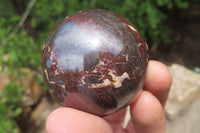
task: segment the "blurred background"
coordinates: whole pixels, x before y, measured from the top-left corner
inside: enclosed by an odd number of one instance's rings
[[[47,87],[44,83],[41,74],[41,58],[42,48],[51,30],[65,17],[83,9],[104,9],[112,11],[128,19],[138,30],[142,35],[148,44],[150,49],[150,59],[156,59],[168,65],[174,78],[174,82],[170,94],[165,110],[167,123],[168,133],[187,133],[196,133],[200,130],[199,126],[200,120],[199,111],[200,113],[200,102],[199,98],[200,94],[200,75],[199,77],[200,69],[200,0],[50,0],[0,0],[0,133],[40,133],[44,132],[44,128],[45,120],[50,112],[60,106],[54,102],[47,92]]]

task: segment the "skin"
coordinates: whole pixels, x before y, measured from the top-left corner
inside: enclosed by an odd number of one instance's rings
[[[47,133],[166,133],[165,119],[164,112],[164,106],[167,99],[172,82],[172,77],[167,67],[163,64],[157,61],[149,61],[143,90],[133,103],[130,104],[130,114],[131,118],[126,128],[122,127],[126,110],[126,109],[109,116],[105,117],[101,117],[70,108],[64,107],[59,108],[53,111],[48,117],[46,123],[46,129]]]

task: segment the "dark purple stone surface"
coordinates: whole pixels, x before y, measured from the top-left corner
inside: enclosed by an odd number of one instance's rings
[[[109,115],[127,106],[137,96],[138,92],[142,89],[144,80],[145,73],[148,61],[148,49],[147,45],[132,24],[122,17],[114,13],[103,10],[88,10],[86,11],[82,11],[66,18],[50,33],[43,50],[42,59],[42,71],[44,79],[48,85],[50,93],[64,106],[70,107],[101,116]]]

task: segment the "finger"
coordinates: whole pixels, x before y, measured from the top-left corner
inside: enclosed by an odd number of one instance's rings
[[[104,117],[103,118],[109,123],[113,130],[113,132],[117,133],[118,132],[122,133],[123,131],[124,133],[123,124],[126,111],[126,109],[124,109],[114,114]]]
[[[126,130],[127,133],[136,133],[135,130],[135,128],[134,128],[132,120],[130,120],[127,125]]]
[[[49,115],[47,120],[46,123],[46,129],[47,133],[112,133],[112,130],[108,123],[103,119],[97,116],[90,114],[77,110],[65,107],[62,107],[55,110]]]
[[[146,90],[150,92],[157,97],[163,106],[164,106],[165,103],[167,99],[172,82],[172,77],[170,72],[168,68],[163,64],[157,61],[149,61],[149,63],[147,69],[145,80],[144,86],[144,90]]]
[[[160,103],[156,97],[149,92],[147,91],[143,91],[140,96],[136,99],[136,101],[131,104],[130,107],[131,121],[132,125],[130,124],[130,122],[128,126],[132,126],[133,127],[127,127],[127,131],[130,133],[131,133],[135,132],[131,130],[135,130],[136,133],[166,133],[165,120],[163,109]],[[134,125],[134,128],[133,126]]]

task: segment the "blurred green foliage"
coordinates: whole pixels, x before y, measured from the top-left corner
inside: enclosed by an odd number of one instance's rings
[[[25,11],[31,0],[2,0],[0,4],[0,66],[8,68],[8,72],[10,76],[18,69],[25,67],[28,67],[38,72],[41,72],[41,58],[42,48],[49,33],[58,22],[68,15],[70,15],[80,10],[87,9],[106,9],[117,13],[131,21],[146,40],[153,45],[165,44],[169,44],[171,39],[172,31],[169,26],[169,14],[175,10],[185,9],[188,8],[191,3],[197,0],[50,0],[37,0],[28,14],[28,16],[22,26],[16,32],[15,30]],[[0,132],[13,133],[18,132],[17,125],[14,120],[22,111],[20,103],[23,93],[20,85],[18,85],[14,82],[11,82],[0,94]],[[14,35],[10,37],[11,33]]]
[[[11,82],[8,86],[7,85],[1,93],[0,96],[1,100],[0,105],[0,132],[3,133],[18,133],[20,131],[18,125],[17,127],[17,122],[14,120],[18,117],[17,116],[21,114],[22,110],[21,105],[19,104],[23,103],[21,101],[23,93],[22,92],[22,87],[21,85],[17,85],[16,82]]]

